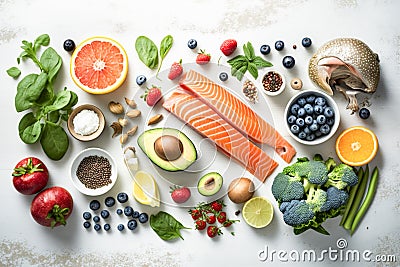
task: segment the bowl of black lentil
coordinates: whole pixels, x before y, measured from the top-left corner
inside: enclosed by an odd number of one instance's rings
[[[71,177],[73,183],[77,190],[86,195],[93,196],[101,195],[109,191],[114,185],[117,179],[117,167],[114,158],[105,150],[98,148],[87,148],[76,155],[74,159],[72,160],[70,177]]]

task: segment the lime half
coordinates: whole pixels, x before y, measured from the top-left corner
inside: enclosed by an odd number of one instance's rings
[[[272,221],[273,217],[273,207],[269,200],[263,197],[253,197],[244,204],[242,211],[242,215],[247,224],[255,228],[261,228],[265,227]]]

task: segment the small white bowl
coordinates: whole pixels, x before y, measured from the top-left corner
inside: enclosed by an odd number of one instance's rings
[[[306,90],[295,95],[289,100],[286,106],[284,113],[284,118],[287,130],[293,139],[294,139],[300,143],[308,145],[317,145],[322,143],[330,139],[334,135],[338,128],[340,121],[340,114],[339,109],[336,103],[331,96],[321,91],[311,90]],[[329,106],[333,108],[335,115],[335,123],[331,126],[331,130],[328,135],[323,135],[311,141],[301,139],[291,132],[290,127],[288,121],[289,109],[298,99],[302,97],[306,97],[311,94],[313,94],[317,96],[321,96],[325,98]]]
[[[285,78],[283,74],[276,70],[268,70],[262,77],[261,81],[262,91],[267,95],[271,96],[275,96],[281,94],[284,90],[286,85],[286,81]],[[280,76],[282,80],[282,84],[278,90],[273,92],[265,89],[263,81],[264,79],[269,73],[272,73],[276,74]]]
[[[113,187],[116,182],[117,178],[117,166],[114,158],[106,151],[102,149],[98,148],[87,148],[76,155],[71,164],[70,172],[70,176],[73,183],[77,190],[86,195],[91,196],[98,196],[106,193]],[[98,156],[106,158],[109,162],[111,166],[111,176],[110,178],[112,182],[109,184],[96,189],[91,189],[86,187],[78,178],[76,174],[78,167],[82,160],[89,156]]]

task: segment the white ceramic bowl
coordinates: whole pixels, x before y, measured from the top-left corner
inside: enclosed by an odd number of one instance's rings
[[[106,193],[113,187],[116,182],[117,178],[117,166],[114,158],[106,151],[102,149],[98,148],[87,148],[76,155],[72,161],[70,169],[70,176],[73,183],[77,190],[86,195],[91,196],[98,196]],[[79,165],[83,159],[89,156],[95,156],[95,155],[106,158],[109,162],[111,166],[111,176],[110,178],[112,182],[109,184],[96,189],[91,189],[86,187],[78,178],[76,174]]]
[[[263,92],[267,95],[271,96],[275,96],[281,94],[284,90],[286,85],[286,81],[284,75],[278,71],[276,70],[269,70],[262,76],[261,83],[261,87]],[[263,82],[264,78],[267,74],[271,73],[271,72],[280,76],[282,80],[282,84],[280,88],[276,91],[269,91],[265,89]]]
[[[293,96],[288,102],[285,109],[284,114],[284,118],[287,130],[293,139],[294,139],[300,143],[308,145],[317,145],[322,143],[330,139],[334,135],[338,128],[340,121],[340,114],[339,109],[336,103],[331,96],[321,91],[311,90],[305,90]],[[297,136],[291,132],[289,123],[287,119],[290,114],[290,108],[298,99],[302,97],[306,97],[311,94],[314,94],[316,97],[321,96],[325,98],[327,102],[327,105],[333,108],[335,115],[335,119],[334,123],[331,127],[329,134],[318,137],[311,141],[305,140],[306,139],[301,139]]]

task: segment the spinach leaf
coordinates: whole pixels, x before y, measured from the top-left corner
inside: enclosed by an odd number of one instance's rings
[[[22,141],[23,140],[25,142],[23,139],[23,133],[25,129],[34,124],[38,121],[33,112],[28,112],[30,113],[25,114],[21,119],[18,126],[19,135]]]
[[[160,46],[160,55],[161,59],[158,70],[157,69],[157,74],[158,74],[162,66],[163,61],[167,54],[170,50],[173,44],[173,37],[170,35],[166,35],[162,40]]]
[[[50,105],[45,107],[45,113],[51,112],[52,111],[59,110],[63,108],[69,104],[71,97],[71,92],[67,90],[62,90],[64,91],[60,91],[56,96],[56,98],[53,103],[53,104]]]
[[[46,123],[42,131],[42,135],[40,141],[41,144],[44,151],[49,158],[53,160],[60,160],[64,156],[68,149],[69,144],[69,140],[67,135],[64,129],[59,125],[55,124],[51,122],[46,122]]]
[[[77,104],[78,100],[78,98],[77,94],[71,91],[69,91],[71,96],[70,99],[69,103],[61,109],[65,111],[70,111],[75,104]]]
[[[23,142],[27,144],[31,144],[36,143],[39,139],[41,135],[42,127],[42,125],[40,121],[36,121],[35,123],[25,128],[22,133],[21,138]]]
[[[136,40],[135,44],[135,48],[138,54],[139,58],[145,65],[151,69],[155,69],[158,65],[159,61],[158,56],[158,51],[157,47],[152,40],[145,36],[139,36]]]
[[[180,233],[181,228],[182,229],[191,229],[184,226],[171,215],[165,212],[161,211],[155,215],[151,215],[150,220],[150,225],[152,229],[156,232],[161,239],[166,240],[170,240],[178,238],[181,238],[183,241],[183,238]]]
[[[40,58],[40,61],[44,71],[48,73],[48,79],[50,83],[51,83],[58,73],[60,69],[62,64],[62,60],[61,58],[56,52],[53,48],[50,47],[45,50]]]
[[[18,78],[20,76],[21,72],[17,67],[12,67],[8,69],[7,72],[8,75],[13,78]]]
[[[34,45],[33,49],[36,53],[40,46],[48,46],[50,42],[50,38],[48,34],[43,34],[41,35],[35,39],[34,44]]]
[[[23,111],[31,107],[35,101],[39,98],[44,88],[47,81],[47,74],[43,72],[39,75],[35,74],[30,74],[23,78],[19,83],[17,87],[17,93],[15,97],[15,105],[17,112]]]
[[[61,114],[60,114],[59,110],[55,110],[53,111],[52,111],[48,113],[47,114],[47,120],[53,123],[57,123],[59,120]]]

